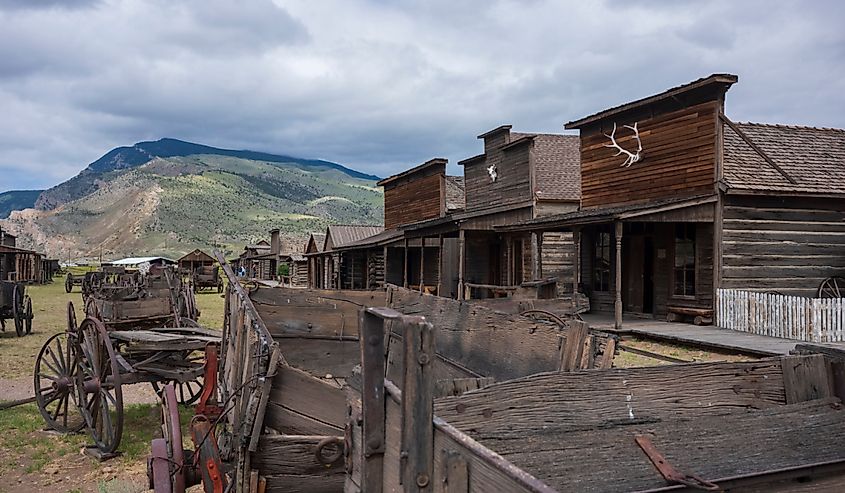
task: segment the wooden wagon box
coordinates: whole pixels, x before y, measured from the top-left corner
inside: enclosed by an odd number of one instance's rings
[[[345,490],[349,493],[364,491],[563,492],[687,491],[691,488],[729,489],[733,491],[841,491],[845,484],[845,408],[834,391],[837,371],[820,354],[735,363],[700,363],[642,368],[543,373],[494,384],[456,396],[425,398],[433,393],[433,369],[425,364],[414,364],[397,379],[379,377],[387,370],[375,360],[364,364],[364,380],[378,387],[373,398],[350,396],[350,418],[346,436],[351,440]],[[416,343],[404,347],[403,360],[415,362],[434,349],[423,325],[418,334],[407,333]],[[662,475],[671,468],[676,475],[671,481]]]
[[[243,486],[254,474],[265,482],[266,491],[341,491],[346,480],[346,467],[343,453],[348,417],[346,384],[360,389],[361,331],[362,309],[389,305],[395,312],[425,313],[445,329],[439,333],[438,350],[432,363],[437,375],[438,393],[448,395],[483,386],[496,379],[508,379],[542,371],[556,371],[563,365],[572,368],[600,366],[609,338],[585,330],[577,338],[570,338],[555,324],[501,313],[482,307],[397,288],[386,291],[344,291],[261,288],[246,294],[226,265],[223,272],[230,277],[224,335],[224,400],[228,390],[248,386],[246,394],[233,396],[233,411],[226,416],[233,430],[244,430],[220,451],[235,464],[236,483]],[[389,327],[381,341],[386,370],[391,375],[404,372],[401,358],[402,334]],[[270,375],[261,384],[251,382],[259,375]],[[567,353],[567,340],[572,341]]]
[[[123,321],[143,319],[165,317],[172,316],[172,312],[171,303],[169,297],[157,297],[153,298],[143,298],[135,300],[96,300],[97,307],[104,320],[108,322]]]

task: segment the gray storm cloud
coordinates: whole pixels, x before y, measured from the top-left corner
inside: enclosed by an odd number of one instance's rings
[[[440,155],[455,161],[480,152],[475,135],[505,122],[521,130],[559,132],[566,121],[715,72],[737,72],[741,81],[728,93],[728,115],[739,120],[845,127],[845,92],[840,90],[845,70],[845,34],[838,24],[845,14],[842,2],[795,3],[714,1],[505,2],[255,1],[248,2],[107,0],[45,1],[0,0],[0,190],[51,186],[71,176],[112,147],[167,136],[223,147],[241,148],[328,159],[383,176]]]

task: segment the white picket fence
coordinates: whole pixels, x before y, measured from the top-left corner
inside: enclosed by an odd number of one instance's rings
[[[718,289],[717,293],[716,306],[716,323],[719,327],[762,335],[801,340],[811,342],[836,342],[845,341],[845,299],[840,298],[836,299],[808,298],[763,293],[731,289]]]

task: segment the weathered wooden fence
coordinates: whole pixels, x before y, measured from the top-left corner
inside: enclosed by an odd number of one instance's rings
[[[719,327],[762,335],[814,342],[836,342],[845,341],[845,299],[825,298],[809,298],[731,289],[718,289],[717,293],[716,308],[716,322]]]

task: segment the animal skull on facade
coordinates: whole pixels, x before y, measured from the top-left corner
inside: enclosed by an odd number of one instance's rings
[[[615,134],[617,127],[616,123],[614,121],[613,130],[610,134],[603,134],[611,140],[611,144],[605,144],[604,147],[613,148],[617,149],[618,151],[614,156],[625,154],[627,157],[620,167],[629,167],[640,160],[641,158],[642,145],[637,127],[636,121],[633,126],[623,125],[624,127],[634,131],[634,137],[637,141],[638,147],[635,153],[633,153],[625,149],[618,145],[615,139]]]
[[[495,182],[498,176],[498,172],[496,167],[495,164],[492,164],[486,168],[492,182]]]

